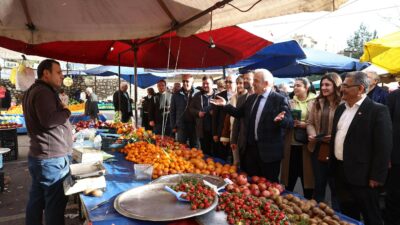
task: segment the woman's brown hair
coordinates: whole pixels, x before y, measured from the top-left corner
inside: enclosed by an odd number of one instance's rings
[[[341,99],[340,86],[342,82],[341,78],[340,77],[337,73],[332,72],[328,72],[321,78],[320,83],[320,89],[322,85],[322,81],[326,79],[330,81],[333,85],[334,89],[334,97],[333,101],[335,105],[338,105],[340,103]],[[319,103],[318,105],[319,99],[324,99],[326,100],[321,91],[320,92],[316,99],[316,109],[318,110],[322,109],[321,108]]]

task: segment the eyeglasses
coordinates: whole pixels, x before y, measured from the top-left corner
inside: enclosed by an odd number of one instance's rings
[[[232,84],[233,82],[228,80],[224,82],[227,83]]]
[[[182,80],[182,83],[189,83],[189,80]]]
[[[342,84],[341,83],[340,88],[348,89],[346,88],[348,88],[360,86],[359,84],[354,85]]]

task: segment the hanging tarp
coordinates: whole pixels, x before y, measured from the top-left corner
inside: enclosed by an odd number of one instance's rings
[[[138,68],[138,87],[143,88],[147,88],[155,84],[160,80],[162,80],[166,78],[167,77],[162,75],[144,72],[144,68]],[[118,75],[118,70],[120,69],[116,66],[101,66],[86,70],[82,71],[88,75],[105,76],[109,76]],[[120,67],[121,78],[122,78],[128,82],[131,82],[131,84],[135,84],[133,77],[134,73],[134,68],[130,67]]]
[[[275,53],[271,52],[271,55],[266,59],[257,60],[253,63],[240,69],[241,72],[243,72],[260,68],[265,68],[271,71],[275,77],[298,77],[307,76],[313,74],[323,74],[327,72],[339,72],[337,73],[352,71],[358,71],[365,68],[370,64],[366,63],[361,63],[357,60],[352,58],[324,51],[308,48],[301,48],[297,42],[286,42],[285,48],[281,48],[281,52],[304,52],[300,58],[294,54],[290,55],[290,54],[283,55],[282,53]],[[268,48],[277,47],[278,44],[274,44],[262,50],[266,52]]]

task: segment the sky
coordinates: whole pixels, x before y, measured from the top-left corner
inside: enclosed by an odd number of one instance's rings
[[[347,40],[359,27],[361,23],[364,23],[369,31],[377,31],[379,37],[398,31],[400,31],[400,0],[349,0],[337,10],[333,12],[304,13],[279,17],[252,22],[239,25],[243,28],[259,36],[274,42],[279,42],[289,40],[295,34],[305,35],[310,36],[318,42],[314,48],[331,52],[336,53],[347,47]]]

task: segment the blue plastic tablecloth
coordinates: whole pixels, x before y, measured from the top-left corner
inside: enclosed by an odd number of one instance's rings
[[[107,170],[106,177],[107,188],[102,197],[92,197],[81,194],[80,195],[81,200],[87,212],[88,219],[95,225],[108,225],[112,224],[117,225],[139,225],[168,224],[168,222],[154,222],[137,220],[128,218],[121,215],[113,208],[114,201],[118,195],[130,189],[144,185],[151,181],[140,181],[134,180],[134,176],[133,163],[124,159],[124,154],[116,152],[113,153],[118,161],[108,163],[104,163],[106,170]],[[364,225],[360,222],[338,213],[338,215],[341,219],[357,225]],[[96,205],[106,200],[110,200],[106,204],[92,211],[89,211]]]
[[[134,176],[133,163],[124,159],[124,155],[120,153],[113,153],[118,161],[104,164],[107,171],[105,176],[107,185],[106,190],[102,197],[91,197],[80,194],[80,197],[83,204],[87,211],[88,219],[95,225],[108,225],[112,224],[117,225],[126,225],[167,224],[169,223],[142,221],[128,218],[121,215],[115,210],[113,205],[116,197],[120,194],[130,189],[144,185],[151,181],[138,181],[134,180]],[[90,211],[93,207],[106,200],[110,200],[108,203],[92,211]]]

